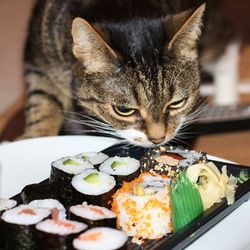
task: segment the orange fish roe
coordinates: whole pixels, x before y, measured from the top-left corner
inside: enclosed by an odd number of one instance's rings
[[[27,208],[22,210],[17,214],[19,215],[23,214],[32,215],[36,215],[35,211],[32,209]]]
[[[154,173],[146,172],[148,173],[143,173],[136,179],[130,182],[124,182],[123,186],[113,195],[112,211],[117,214],[117,226],[127,233],[128,236],[133,236],[133,242],[139,243],[143,239],[154,239],[163,237],[166,234],[172,231],[170,202],[169,189],[168,185],[163,184],[162,188],[159,188],[157,192],[145,194],[134,193],[134,186],[141,184],[148,181],[170,179],[165,175],[161,175]]]
[[[71,229],[72,230],[74,230],[76,226],[70,222],[69,222],[62,220],[55,220],[55,224],[59,226],[60,226]]]
[[[100,232],[90,232],[92,233],[88,233],[84,235],[80,235],[79,238],[80,240],[85,241],[95,241],[99,239],[102,235],[102,233]]]

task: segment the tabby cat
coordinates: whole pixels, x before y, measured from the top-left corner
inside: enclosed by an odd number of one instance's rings
[[[131,143],[146,147],[150,147],[163,144],[174,138],[182,126],[190,120],[190,115],[197,102],[199,94],[200,72],[200,58],[212,50],[215,44],[218,51],[204,59],[215,60],[223,52],[230,33],[224,27],[222,33],[215,31],[220,29],[223,23],[216,1],[210,1],[207,5],[198,0],[64,0],[38,0],[33,10],[25,54],[25,76],[27,87],[26,126],[24,137],[31,137],[57,135],[63,127],[69,132],[69,125],[72,132],[80,133],[92,130],[120,137]],[[200,40],[204,22],[207,28]],[[218,37],[213,37],[214,32]]]

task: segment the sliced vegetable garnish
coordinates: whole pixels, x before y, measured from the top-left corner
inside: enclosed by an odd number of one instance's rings
[[[126,165],[126,162],[116,161],[114,161],[111,165],[111,167],[114,171],[115,169],[116,168],[119,166]]]
[[[141,196],[145,194],[145,190],[142,186],[138,185],[136,185],[133,187],[133,191],[134,195]]]
[[[172,211],[172,218],[173,222],[174,232],[176,232],[182,228],[194,219],[199,215],[204,212],[203,204],[199,192],[195,186],[191,183],[189,179],[184,172],[180,172],[176,177],[176,179],[173,179],[170,184],[170,194],[172,205],[173,210]]]
[[[245,170],[241,170],[239,176],[238,175],[237,180],[239,183],[243,183],[247,181],[250,177],[247,171]]]
[[[77,162],[72,159],[68,159],[64,161],[63,160],[63,165],[73,165],[78,166],[81,164]]]
[[[92,173],[83,178],[84,182],[85,181],[89,184],[99,184],[100,182],[100,177],[98,173]]]

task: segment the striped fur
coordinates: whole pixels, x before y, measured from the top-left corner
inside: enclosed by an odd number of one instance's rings
[[[76,123],[94,128],[96,131],[124,137],[131,142],[146,146],[167,142],[175,136],[178,130],[194,107],[198,98],[199,77],[199,64],[197,44],[200,36],[205,5],[197,8],[204,1],[198,0],[187,1],[183,0],[115,0],[38,0],[34,8],[33,15],[31,19],[25,54],[25,77],[27,85],[26,128],[24,137],[32,137],[52,135],[58,134],[66,120],[73,116]],[[118,105],[137,110],[132,116],[119,116],[114,110]],[[185,104],[180,109],[172,109],[168,107],[185,98]],[[201,41],[202,53],[206,53],[206,31]],[[209,21],[207,14],[204,18]]]

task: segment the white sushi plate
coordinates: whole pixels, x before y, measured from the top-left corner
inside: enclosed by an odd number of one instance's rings
[[[86,151],[100,151],[119,142],[118,139],[104,137],[88,136],[58,136],[56,137],[48,137],[31,139],[10,143],[4,143],[0,145],[0,197],[10,197],[20,192],[23,187],[29,184],[36,183],[48,178],[50,173],[50,163],[54,160],[63,156],[70,155],[74,155]],[[240,250],[250,250],[250,236],[249,232],[250,224],[250,218],[249,214],[250,208],[250,201],[246,202],[193,243],[185,249],[190,250]],[[227,160],[213,156],[208,158],[220,161],[225,161]]]

